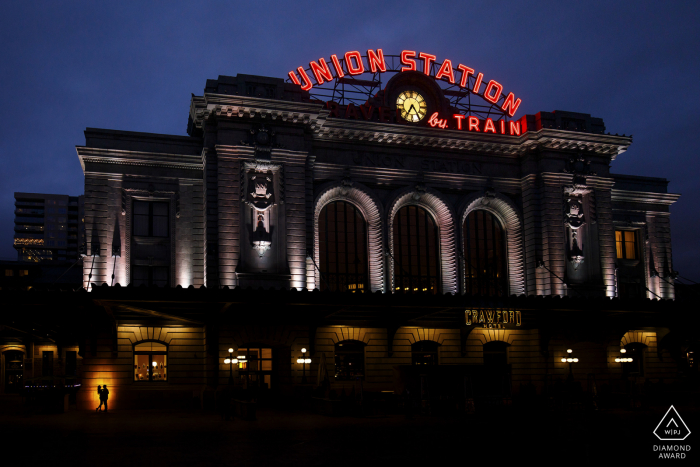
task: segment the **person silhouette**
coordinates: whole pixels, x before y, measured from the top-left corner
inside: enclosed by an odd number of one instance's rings
[[[97,390],[100,402],[100,404],[96,409],[96,411],[101,411],[101,408],[103,404],[102,390],[102,386],[98,385]]]
[[[101,394],[100,392],[100,397],[101,405],[104,404],[104,412],[108,411],[108,403],[109,389],[108,391],[107,386],[106,383],[103,387]]]

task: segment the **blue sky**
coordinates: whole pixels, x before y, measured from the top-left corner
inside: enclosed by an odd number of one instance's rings
[[[696,236],[700,230],[699,137],[697,111],[700,100],[700,2],[362,2],[174,2],[4,2],[0,25],[0,78],[4,91],[0,96],[0,257],[13,259],[13,195],[14,191],[83,194],[83,176],[74,146],[84,144],[84,128],[91,127],[185,135],[191,92],[201,96],[206,78],[243,73],[285,78],[288,71],[315,59],[354,50],[381,48],[389,55],[408,49],[428,52],[466,64],[495,79],[524,100],[517,115],[556,110],[583,112],[604,119],[608,132],[634,135],[634,144],[612,164],[613,172],[669,178],[669,190],[683,195],[671,210],[675,270],[700,283],[700,250]]]

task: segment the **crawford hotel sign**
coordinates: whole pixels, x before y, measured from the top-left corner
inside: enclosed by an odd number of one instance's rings
[[[460,63],[455,64],[449,59],[444,59],[438,67],[437,56],[428,53],[405,50],[398,56],[390,55],[385,56],[382,49],[369,49],[364,56],[358,51],[350,51],[339,57],[334,53],[328,61],[324,58],[309,62],[309,68],[300,67],[288,73],[290,82],[301,86],[302,90],[312,92],[320,97],[332,97],[326,103],[330,118],[336,118],[394,123],[422,123],[434,128],[515,136],[519,136],[523,131],[520,121],[508,121],[516,112],[522,101],[511,92],[504,94],[502,85],[494,79],[486,79],[484,73]],[[361,89],[369,89],[368,96],[382,83],[378,79],[371,80],[359,79],[354,76],[370,73],[376,78],[385,72],[420,73],[447,84],[444,94],[450,98],[454,108],[460,109],[460,104],[470,109],[472,115],[438,110],[430,105],[431,97],[413,89],[405,89],[392,99],[395,104],[395,110],[384,106],[374,106],[369,102],[353,102],[353,98],[344,105],[336,101],[337,96],[355,92],[362,93]],[[470,101],[473,94],[485,100],[485,107]],[[321,91],[331,91],[329,95]]]

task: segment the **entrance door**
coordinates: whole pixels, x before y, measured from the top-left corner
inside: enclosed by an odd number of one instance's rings
[[[5,353],[5,394],[15,394],[20,392],[23,384],[23,353],[20,351],[10,351]]]

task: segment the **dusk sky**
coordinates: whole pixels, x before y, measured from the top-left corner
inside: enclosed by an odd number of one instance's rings
[[[379,2],[368,2],[57,2],[4,2],[0,23],[0,79],[4,90],[0,98],[0,189],[0,258],[17,259],[13,245],[14,191],[83,195],[84,178],[74,146],[86,144],[83,132],[87,127],[185,135],[191,94],[202,95],[206,79],[241,73],[286,78],[287,72],[310,61],[351,50],[383,49],[387,55],[406,49],[428,52],[475,68],[523,99],[517,116],[555,110],[580,112],[603,118],[608,132],[634,135],[633,145],[612,164],[614,172],[670,179],[669,191],[683,195],[671,209],[674,267],[682,276],[700,283],[700,250],[697,239],[700,228],[699,140],[700,68],[700,2]]]

